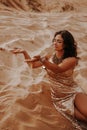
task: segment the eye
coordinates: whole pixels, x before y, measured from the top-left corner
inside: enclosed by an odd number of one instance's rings
[[[60,44],[63,43],[63,40],[57,39],[53,39],[53,42],[60,43]]]
[[[61,43],[63,42],[58,40],[57,43]]]

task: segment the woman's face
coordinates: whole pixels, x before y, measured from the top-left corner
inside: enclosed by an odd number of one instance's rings
[[[57,34],[55,38],[54,36],[53,43],[56,51],[60,51],[63,50],[64,46],[64,42],[62,37],[59,33],[58,36]]]

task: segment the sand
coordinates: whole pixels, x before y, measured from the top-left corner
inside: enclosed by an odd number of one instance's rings
[[[38,12],[33,9],[34,2],[30,8],[28,5],[24,8],[25,3],[22,8],[17,3],[17,8],[9,4],[9,6],[0,3],[0,47],[7,49],[4,51],[0,50],[0,130],[57,130],[79,130],[78,128],[74,128],[71,122],[64,117],[58,112],[56,110],[52,103],[49,85],[48,87],[44,80],[45,71],[41,68],[33,69],[27,65],[22,54],[15,55],[8,51],[15,47],[24,48],[30,55],[32,57],[39,54],[44,55],[48,52],[52,52],[53,51],[51,47],[52,41],[53,36],[55,32],[63,29],[67,29],[72,33],[76,40],[78,45],[78,55],[80,59],[79,63],[75,70],[75,79],[79,86],[81,86],[83,90],[87,93],[87,80],[86,82],[87,74],[87,42],[87,12],[85,7],[87,2],[84,0],[80,2],[71,0],[69,4],[68,8],[62,8],[66,6],[68,0],[67,0],[65,5],[60,0],[61,7],[59,8],[53,3],[55,6],[51,10],[51,4],[49,6],[45,6],[42,2]],[[46,0],[45,3],[46,5]]]

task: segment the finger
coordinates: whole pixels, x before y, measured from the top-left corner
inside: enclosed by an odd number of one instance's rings
[[[12,51],[14,53],[19,53],[23,51],[19,49],[11,49],[13,50],[9,50]]]
[[[33,57],[38,58],[41,57],[39,56],[41,55],[37,55]]]
[[[35,58],[31,59],[27,59],[24,61],[29,62],[34,62],[38,60]]]
[[[22,48],[14,47],[14,49],[17,49],[15,50],[20,49]]]
[[[16,47],[10,50],[16,51],[21,50],[20,48],[16,48]]]
[[[32,63],[34,61],[30,61],[26,60],[23,62],[27,62]]]
[[[16,53],[18,51],[14,50],[10,50],[11,52]]]
[[[14,54],[18,54],[19,53],[13,50],[10,50],[10,52]]]

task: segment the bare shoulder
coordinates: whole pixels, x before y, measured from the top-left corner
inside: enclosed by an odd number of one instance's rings
[[[70,66],[75,66],[77,64],[78,60],[76,57],[70,57],[65,59],[64,59],[62,63],[72,65]]]
[[[61,72],[68,70],[75,67],[77,64],[77,58],[73,57],[70,57],[65,59],[62,61],[63,62],[58,65],[61,69]]]
[[[62,61],[67,62],[77,62],[77,58],[75,57],[69,57],[67,58],[66,58]]]

